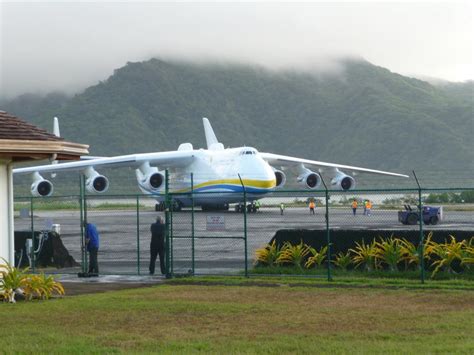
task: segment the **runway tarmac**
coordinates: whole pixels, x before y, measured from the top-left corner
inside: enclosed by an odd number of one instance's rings
[[[89,209],[88,220],[97,225],[101,238],[101,244],[99,254],[99,265],[101,274],[148,274],[150,231],[150,224],[154,222],[158,212],[129,210],[99,210]],[[194,215],[194,264],[196,273],[215,274],[241,272],[245,267],[244,215],[233,211],[221,212],[207,212],[197,211]],[[256,249],[268,243],[279,229],[326,229],[325,208],[316,208],[316,215],[310,215],[308,208],[286,208],[282,216],[278,208],[267,207],[256,213],[247,213],[247,248],[248,266],[251,267]],[[419,226],[408,226],[398,223],[397,210],[373,210],[371,216],[358,215],[353,216],[351,210],[346,208],[330,208],[330,229],[359,229],[402,230],[411,229],[418,230]],[[53,223],[61,225],[61,236],[64,244],[76,261],[81,262],[80,211],[35,211],[34,220],[34,230],[44,230]],[[193,267],[192,238],[192,215],[190,211],[173,213],[173,271],[177,273],[186,273]],[[424,230],[474,230],[474,212],[444,212],[444,221],[435,226],[425,225]],[[31,218],[15,218],[15,230],[31,230]],[[56,270],[61,273],[78,272],[80,268]],[[219,220],[217,224],[209,223],[209,217]],[[220,230],[209,230],[215,228]]]

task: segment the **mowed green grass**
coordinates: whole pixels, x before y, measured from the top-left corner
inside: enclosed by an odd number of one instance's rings
[[[2,334],[0,338],[0,352],[48,352],[62,353],[87,352],[132,352],[189,353],[196,352],[227,353],[305,353],[310,354],[323,353],[474,353],[474,292],[470,290],[425,290],[319,287],[174,285],[169,284],[154,287],[79,296],[40,302],[25,302],[14,305],[0,303],[0,316],[2,320]]]

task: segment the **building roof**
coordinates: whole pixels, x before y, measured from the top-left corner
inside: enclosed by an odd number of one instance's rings
[[[0,111],[0,139],[23,140],[30,140],[53,141],[64,140],[64,139],[48,132],[6,112],[4,111]]]
[[[88,145],[69,142],[29,123],[4,111],[0,111],[0,159],[19,161],[23,161],[43,159],[72,160],[80,159],[80,155],[88,155]]]

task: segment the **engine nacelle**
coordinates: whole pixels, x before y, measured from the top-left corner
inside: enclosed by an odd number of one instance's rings
[[[331,181],[331,185],[335,186],[340,189],[346,191],[354,188],[355,186],[355,179],[350,176],[338,171],[336,175]]]
[[[40,174],[36,172],[33,176],[33,182],[31,186],[31,192],[33,196],[38,197],[47,197],[52,195],[53,191],[53,185],[50,181],[43,178]]]
[[[297,179],[298,183],[309,189],[317,189],[321,184],[321,180],[322,182],[321,176],[317,173],[307,170],[306,172],[298,176]]]
[[[274,171],[275,176],[276,180],[276,188],[281,188],[285,185],[286,181],[286,176],[283,171],[275,169],[273,169]]]
[[[158,168],[150,166],[148,162],[144,162],[136,171],[136,175],[139,186],[142,190],[149,192],[158,192],[163,185],[165,181],[165,175],[158,171]]]
[[[165,180],[165,176],[162,173],[158,172],[152,172],[152,173],[145,175],[142,174],[142,178],[138,180],[138,182],[143,189],[150,191],[157,191],[162,187]]]
[[[106,176],[101,175],[91,167],[90,167],[86,170],[85,174],[87,178],[85,184],[85,186],[88,192],[95,193],[103,193],[107,191],[109,187],[109,182]]]

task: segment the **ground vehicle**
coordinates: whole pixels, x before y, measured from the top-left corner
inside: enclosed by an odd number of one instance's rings
[[[442,220],[443,216],[443,210],[442,206],[437,207],[429,206],[423,206],[423,214],[422,212],[423,220],[424,224],[430,224],[435,225]],[[418,223],[419,219],[419,209],[414,210],[410,205],[404,205],[405,211],[398,211],[398,219],[402,224],[409,225],[414,225]]]

